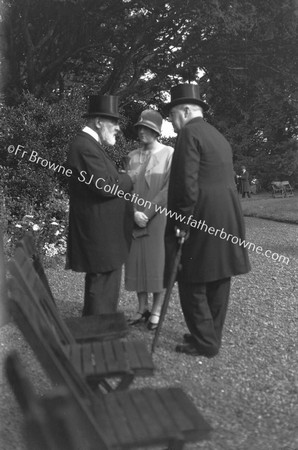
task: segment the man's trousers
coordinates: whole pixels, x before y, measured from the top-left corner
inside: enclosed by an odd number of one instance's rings
[[[230,290],[230,284],[231,278],[223,279],[205,283],[187,283],[179,281],[178,284],[181,306],[187,326],[193,338],[193,344],[199,352],[208,356],[213,356],[217,354],[221,345],[222,332],[228,305]]]
[[[117,311],[121,280],[122,266],[120,268],[110,272],[93,274],[89,273],[86,273],[85,278],[85,284],[84,305],[82,314],[83,316],[113,313]]]

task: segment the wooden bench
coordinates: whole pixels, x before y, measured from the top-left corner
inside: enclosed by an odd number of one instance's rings
[[[12,352],[6,356],[4,367],[7,379],[13,392],[24,415],[23,435],[28,450],[91,450],[96,448],[98,450],[106,450],[109,448],[103,443],[100,445],[102,437],[98,435],[96,428],[91,421],[88,431],[82,424],[82,415],[78,414],[77,408],[73,401],[69,392],[65,387],[61,386],[55,388],[42,397],[38,397],[32,384],[26,375],[21,363],[19,356],[16,352]],[[99,438],[96,446],[95,438]]]
[[[284,187],[283,186],[281,182],[276,181],[271,183],[272,189],[272,195],[274,198],[279,197],[284,197],[285,195]]]
[[[67,388],[81,418],[81,429],[88,427],[87,434],[92,440],[92,434],[96,429],[98,449],[105,445],[108,450],[114,450],[163,445],[169,445],[169,450],[182,450],[184,442],[195,442],[208,439],[211,428],[185,393],[179,388],[166,388],[154,389],[150,388],[122,391],[114,391],[105,395],[98,391],[96,396],[91,390],[63,352],[56,352],[51,343],[51,337],[46,333],[38,334],[35,328],[30,328],[31,335],[30,339],[34,345],[39,347],[40,361],[44,369],[52,381]],[[20,304],[23,299],[19,287],[14,283],[9,282],[9,290],[10,302],[14,316],[19,316],[21,312]],[[22,320],[22,329],[26,324],[26,316]]]
[[[123,313],[118,312],[111,314],[104,314],[96,316],[90,316],[74,318],[69,318],[64,321],[68,331],[78,342],[94,341],[95,340],[101,341],[124,337],[128,334],[128,326]],[[45,289],[45,295],[43,301],[48,303],[48,309],[54,316],[58,314],[58,310],[44,269],[42,263],[35,246],[34,239],[31,233],[26,233],[22,239],[17,244],[16,248],[21,248],[26,256],[32,261],[34,268],[40,279]]]
[[[19,293],[13,299],[9,297],[9,309],[15,321],[39,360],[43,358],[43,353],[38,344],[44,334],[48,335],[49,342],[54,351],[70,361],[75,370],[83,377],[94,390],[100,387],[108,391],[115,389],[126,389],[132,382],[135,376],[152,376],[154,372],[152,357],[143,342],[135,341],[125,342],[121,340],[113,340],[109,341],[77,343],[73,338],[63,345],[56,330],[57,324],[50,322],[42,307],[40,302],[36,300],[35,293],[31,287],[34,283],[32,277],[39,279],[34,270],[24,272],[27,278],[22,278],[18,272],[18,266],[15,261],[11,260],[8,265],[13,278],[7,281],[11,291]],[[22,249],[18,249],[17,253],[22,253]],[[28,260],[25,266],[30,265]]]
[[[280,183],[282,183],[284,190],[286,198],[287,197],[295,196],[294,195],[293,189],[292,187],[289,182],[290,181],[283,181]]]
[[[272,189],[272,195],[274,198],[279,197],[290,197],[294,195],[293,189],[289,182],[290,181],[275,181],[271,183]]]

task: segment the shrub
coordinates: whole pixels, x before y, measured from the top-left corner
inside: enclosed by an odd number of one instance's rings
[[[43,209],[40,208],[38,212],[32,207],[28,207],[26,212],[20,219],[12,215],[6,205],[6,200],[3,204],[2,209],[6,218],[6,226],[4,242],[7,255],[10,256],[13,252],[17,241],[22,238],[25,232],[30,232],[34,234],[37,249],[40,254],[44,254],[48,257],[52,257],[58,255],[64,255],[66,251],[67,225],[68,209],[68,197],[61,191],[54,190],[54,191]],[[11,205],[14,201],[8,197],[8,204]]]

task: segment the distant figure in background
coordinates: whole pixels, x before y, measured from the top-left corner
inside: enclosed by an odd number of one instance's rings
[[[142,322],[148,322],[148,329],[153,330],[157,328],[163,299],[163,276],[165,256],[164,241],[164,233],[166,222],[166,216],[155,209],[158,207],[165,208],[167,201],[168,183],[172,156],[174,149],[158,142],[158,138],[161,133],[162,117],[157,111],[147,109],[141,113],[136,126],[141,147],[129,153],[128,173],[137,179],[134,185],[134,193],[138,194],[140,201],[134,204],[134,214],[135,228],[133,232],[133,239],[130,253],[125,268],[125,288],[129,291],[136,291],[138,299],[138,310],[130,321],[130,325],[135,325]],[[150,314],[148,305],[148,293],[153,293],[153,304]]]
[[[250,198],[250,187],[249,178],[249,174],[247,171],[245,166],[242,166],[241,169],[242,169],[242,173],[239,177],[241,181],[241,186],[242,198],[245,198],[245,194],[247,194],[247,197]]]

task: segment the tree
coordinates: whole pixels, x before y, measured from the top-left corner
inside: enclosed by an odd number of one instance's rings
[[[207,118],[222,131],[232,143],[236,164],[243,162],[258,166],[258,158],[274,160],[274,155],[291,155],[291,160],[296,162],[294,141],[297,137],[297,55],[297,0],[291,0],[209,0],[187,0],[183,2],[176,0],[37,0],[9,0],[5,25],[7,32],[7,59],[10,63],[12,85],[6,98],[13,103],[27,89],[37,97],[56,101],[74,91],[85,93],[117,94],[121,96],[121,106],[125,114],[134,122],[141,109],[150,105],[160,108],[165,99],[165,94],[174,83],[184,81],[199,81],[203,96],[212,106]]]

